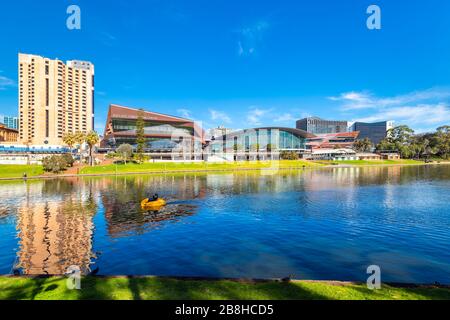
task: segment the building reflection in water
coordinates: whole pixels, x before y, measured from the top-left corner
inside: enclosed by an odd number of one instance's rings
[[[83,273],[88,273],[92,255],[93,223],[92,219],[97,209],[94,197],[92,185],[69,180],[59,180],[57,181],[42,181],[42,183],[29,185],[25,199],[17,208],[17,225],[20,249],[18,255],[16,267],[21,269],[22,273],[30,275],[55,274],[64,274],[69,266],[74,265],[79,266]],[[36,198],[41,194],[42,198]]]
[[[168,223],[186,223],[191,220],[185,218],[198,212],[198,206],[208,207],[218,202],[209,200],[219,197],[229,197],[239,194],[265,193],[270,197],[283,192],[293,193],[284,196],[296,203],[298,211],[308,215],[320,201],[331,201],[335,205],[347,206],[350,210],[343,210],[351,214],[359,214],[353,205],[357,202],[356,192],[360,192],[357,187],[374,184],[385,185],[385,206],[389,208],[392,195],[390,185],[403,184],[419,178],[440,179],[441,176],[449,178],[450,173],[443,168],[436,173],[423,166],[413,167],[387,167],[359,168],[331,168],[320,170],[284,170],[275,175],[260,175],[256,172],[223,173],[217,174],[161,175],[61,179],[44,181],[31,181],[9,185],[0,185],[0,216],[16,215],[19,244],[16,266],[25,274],[35,275],[42,274],[63,274],[70,265],[78,265],[84,273],[88,272],[94,257],[93,250],[94,216],[97,211],[103,214],[98,219],[104,219],[105,225],[101,224],[97,225],[97,231],[104,232],[107,237],[125,237],[148,232],[160,228]],[[140,206],[140,201],[156,192],[167,200],[168,205],[157,213],[144,211]],[[346,187],[346,192],[327,192]]]

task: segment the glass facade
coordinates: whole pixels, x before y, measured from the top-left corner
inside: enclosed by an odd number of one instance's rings
[[[194,128],[175,124],[164,124],[160,122],[144,120],[144,134],[146,137],[146,142],[147,148],[151,150],[155,149],[160,150],[171,150],[177,146],[182,140],[191,140],[191,138],[194,134]],[[112,119],[112,128],[114,133],[114,137],[108,140],[108,144],[115,147],[125,143],[135,146],[137,143],[136,139],[137,121],[136,119]]]
[[[240,152],[273,151],[298,151],[306,149],[305,143],[307,139],[300,133],[295,132],[295,129],[291,130],[288,130],[280,128],[261,128],[259,129],[249,129],[229,134],[218,138],[211,142],[210,146],[212,153],[229,152]]]
[[[342,121],[326,120],[314,117],[306,118],[296,121],[296,128],[315,134],[325,134],[338,133],[347,132],[347,128],[348,124],[346,121]]]
[[[368,138],[372,143],[377,144],[381,142],[387,135],[387,131],[394,126],[391,121],[382,121],[384,122],[371,123],[355,122],[350,130],[355,131],[359,131],[359,139],[363,139]]]
[[[3,122],[6,127],[13,129],[18,130],[18,119],[17,117],[5,116],[4,115]]]

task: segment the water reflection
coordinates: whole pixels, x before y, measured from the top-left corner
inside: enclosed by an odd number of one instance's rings
[[[63,274],[70,265],[79,265],[85,274],[97,263],[102,274],[138,274],[269,277],[284,276],[290,273],[315,279],[335,279],[354,280],[365,275],[363,264],[382,263],[395,280],[401,280],[446,279],[443,272],[449,265],[448,247],[450,222],[447,199],[450,177],[450,166],[393,166],[366,168],[332,168],[320,170],[282,171],[274,175],[262,175],[254,172],[77,178],[37,181],[0,183],[0,273],[9,273],[13,264],[25,274]],[[144,211],[139,202],[155,192],[166,199],[168,204],[158,212]]]
[[[57,181],[45,181],[40,184],[34,184],[30,186],[24,200],[19,205],[17,209],[17,225],[20,249],[18,256],[18,262],[15,267],[21,269],[22,273],[34,275],[39,274],[63,274],[70,265],[78,265],[85,274],[89,271],[89,267],[92,256],[92,245],[93,225],[92,218],[97,209],[91,184],[78,184],[70,180],[59,180]],[[39,194],[43,195],[39,202],[35,197]]]
[[[205,190],[201,185],[202,180],[195,177],[180,176],[176,177],[172,176],[142,176],[140,177],[122,177],[111,179],[105,179],[101,180],[102,187],[101,202],[104,209],[105,218],[107,222],[108,233],[114,237],[126,235],[127,233],[134,232],[141,234],[149,231],[153,228],[158,228],[161,224],[161,222],[168,221],[176,222],[184,216],[188,216],[195,213],[196,206],[188,203],[183,203],[183,200],[191,200],[205,197]],[[166,199],[167,205],[157,212],[144,210],[141,206],[140,202],[154,193],[158,193],[162,197]]]

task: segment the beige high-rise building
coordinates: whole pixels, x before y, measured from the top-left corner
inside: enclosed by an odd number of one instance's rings
[[[70,132],[74,133],[80,131],[86,133],[94,129],[94,66],[91,62],[79,61],[69,61],[65,64],[59,60],[54,60],[39,56],[19,53],[19,141],[26,144],[43,145],[61,145],[64,133]]]

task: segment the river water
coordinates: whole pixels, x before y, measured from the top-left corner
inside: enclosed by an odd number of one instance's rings
[[[259,172],[93,177],[0,182],[0,274],[9,274],[15,269],[25,274],[63,274],[69,266],[76,265],[85,273],[95,270],[102,275],[143,275],[276,278],[290,275],[299,279],[342,280],[366,281],[368,265],[379,265],[383,282],[450,283],[450,165],[433,166],[404,166],[318,169],[301,171]],[[140,200],[156,192],[169,203],[160,212],[149,212],[140,208]]]

